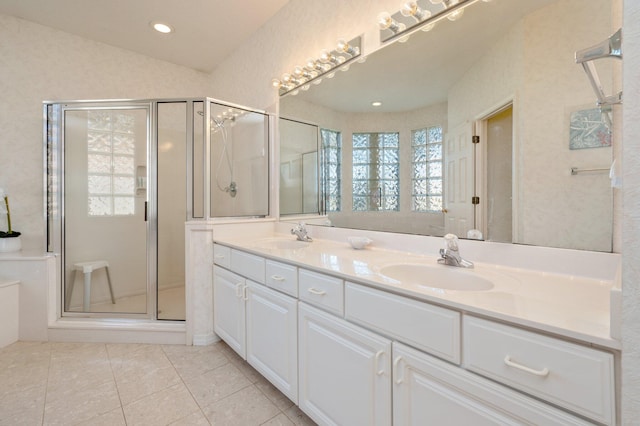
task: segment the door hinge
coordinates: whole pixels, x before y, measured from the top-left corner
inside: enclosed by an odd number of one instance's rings
[[[480,202],[480,198],[477,196],[473,196],[472,199],[472,204],[474,205],[478,205]]]
[[[472,135],[472,143],[474,144],[478,144],[480,141],[480,137],[478,135],[474,135],[473,137]]]

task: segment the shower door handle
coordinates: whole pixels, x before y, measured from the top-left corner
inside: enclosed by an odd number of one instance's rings
[[[146,222],[148,219],[148,201],[145,201],[144,204],[144,221]]]

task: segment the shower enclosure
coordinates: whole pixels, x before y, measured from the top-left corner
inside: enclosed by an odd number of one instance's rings
[[[185,320],[185,221],[206,220],[217,217],[268,216],[268,153],[269,117],[266,113],[205,98],[156,100],[44,102],[46,176],[47,250],[60,255],[60,295],[62,316],[136,318],[174,320]]]

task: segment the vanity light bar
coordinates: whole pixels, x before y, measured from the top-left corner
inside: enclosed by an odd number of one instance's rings
[[[296,66],[292,72],[283,74],[281,78],[273,78],[272,83],[273,87],[277,88],[281,96],[290,92],[294,95],[298,93],[298,90],[308,90],[311,83],[315,84],[319,84],[324,76],[331,79],[335,74],[336,69],[347,71],[351,63],[361,56],[361,48],[362,36],[358,36],[348,41],[338,40],[336,48],[332,50],[323,50],[318,59],[309,59],[304,66]]]
[[[425,7],[421,7],[417,1],[408,1],[404,3],[399,11],[391,15],[385,12],[381,13],[378,17],[378,23],[380,30],[380,38],[381,42],[406,41],[410,35],[419,30],[428,31],[432,29],[436,23],[444,19],[455,20],[460,18],[465,8],[479,1],[487,2],[491,0],[428,0],[432,4],[441,4],[444,8],[440,11],[436,12],[432,12]]]

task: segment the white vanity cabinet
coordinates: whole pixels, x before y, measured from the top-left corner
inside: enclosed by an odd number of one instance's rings
[[[353,283],[347,282],[345,288],[345,318],[397,340],[456,364],[460,364],[460,312],[436,306]]]
[[[487,320],[469,316],[464,317],[464,364],[467,369],[505,384],[605,424],[615,424],[614,371],[614,362],[612,354]]]
[[[393,342],[393,424],[397,426],[414,425],[533,425],[585,425],[590,423],[466,371],[402,344]]]
[[[390,372],[391,341],[303,303],[299,303],[299,407],[315,421],[322,425],[391,425],[391,377]]]
[[[287,263],[285,259],[270,259],[222,246],[214,251],[214,263],[228,267],[214,266],[214,328],[217,334],[315,421],[322,425],[553,425],[616,424],[614,366],[612,353],[544,335],[534,329],[528,330],[478,317],[453,307],[442,306],[340,278]]]
[[[293,298],[275,291],[218,266],[214,266],[214,330],[225,342],[291,400],[297,402],[298,393],[297,360],[297,300]]]
[[[298,400],[298,371],[297,352],[298,348],[297,333],[297,300],[250,281],[248,285],[246,308],[246,358],[249,363],[285,395],[296,404]]]
[[[213,273],[214,284],[213,288],[214,306],[214,330],[218,336],[222,339],[243,358],[246,359],[245,308],[245,304],[246,280],[242,277],[218,266],[214,266]]]

